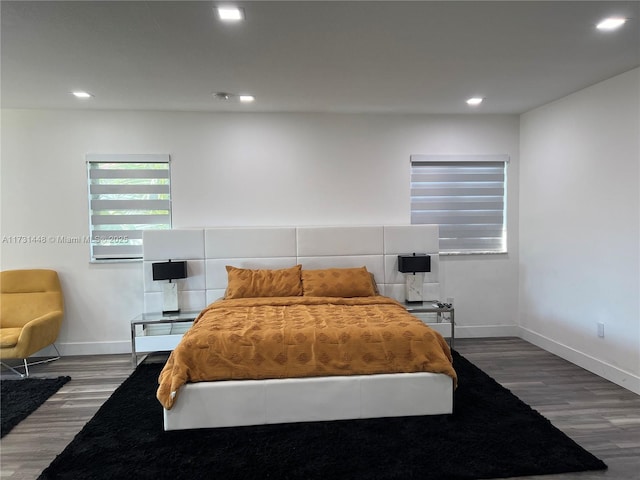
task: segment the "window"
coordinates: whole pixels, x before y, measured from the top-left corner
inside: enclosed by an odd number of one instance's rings
[[[113,155],[93,154],[87,156],[91,256],[91,260],[128,259],[142,259],[142,229],[171,229],[171,205],[169,155]]]
[[[506,169],[508,162],[508,155],[411,155],[411,224],[438,224],[440,228],[440,253],[506,253]]]

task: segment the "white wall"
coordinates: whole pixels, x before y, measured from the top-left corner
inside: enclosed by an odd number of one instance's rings
[[[85,153],[170,153],[172,160],[173,221],[176,228],[199,226],[260,225],[405,224],[409,222],[409,155],[430,153],[508,153],[511,157],[508,194],[509,254],[442,258],[440,274],[443,298],[454,297],[460,336],[517,333],[518,187],[519,120],[517,116],[434,116],[299,114],[230,114],[103,111],[2,110],[2,175],[1,233],[3,239],[17,235],[81,237],[88,234],[88,216]],[[63,354],[129,352],[129,320],[143,310],[141,263],[89,264],[89,245],[49,243],[2,244],[1,269],[43,267],[59,270],[66,298],[67,314],[59,341]]]
[[[520,319],[524,337],[582,366],[640,393],[640,180],[640,69],[635,69],[521,116],[520,213]],[[604,323],[605,338],[597,337],[597,322]]]

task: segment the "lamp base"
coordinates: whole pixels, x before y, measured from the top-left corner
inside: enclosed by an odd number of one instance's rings
[[[413,302],[421,302],[424,300],[423,289],[424,277],[424,273],[417,273],[413,274],[407,274],[405,277],[405,293],[406,301],[410,303]]]
[[[162,313],[175,313],[179,312],[179,307],[178,294],[177,283],[168,282],[163,285],[163,308]]]

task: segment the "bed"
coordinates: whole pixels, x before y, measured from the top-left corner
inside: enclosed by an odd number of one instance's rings
[[[310,250],[309,235],[295,231],[296,252],[294,266],[285,266],[271,255],[274,243],[259,240],[281,238],[281,231],[248,229],[237,229],[209,232],[209,238],[234,238],[225,249],[218,240],[216,258],[205,259],[205,279],[219,279],[223,267],[225,290],[204,309],[171,355],[159,379],[158,397],[164,408],[164,428],[168,430],[309,421],[451,413],[456,379],[448,346],[442,336],[408,313],[403,305],[390,295],[402,291],[392,272],[386,273],[385,265],[393,265],[397,249],[426,251],[433,239],[433,230],[401,227],[366,227],[367,234],[382,230],[383,245],[379,252],[367,252],[375,242],[349,244],[344,238],[353,236],[350,227],[321,227],[315,257],[300,255]],[[248,260],[228,255],[233,248],[252,251],[247,242],[259,242],[264,257]],[[327,276],[348,273],[358,278],[349,281],[327,282]],[[238,236],[246,237],[250,230],[251,241],[238,241]],[[280,339],[268,346],[266,336]],[[331,255],[338,247],[345,255]],[[285,273],[300,283],[283,279]],[[355,238],[364,231],[355,227]],[[257,343],[265,343],[265,350],[259,350]],[[357,261],[368,266],[353,267]],[[215,352],[227,352],[225,359]],[[433,275],[425,281],[433,283]]]

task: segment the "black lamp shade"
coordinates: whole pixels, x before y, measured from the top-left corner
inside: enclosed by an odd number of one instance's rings
[[[173,262],[170,261],[166,262],[158,262],[152,264],[152,273],[154,281],[179,279],[187,277],[187,262],[183,261]]]
[[[398,255],[398,271],[402,273],[407,273],[430,272],[431,263],[430,260],[430,256],[425,254],[417,254],[404,255]]]

